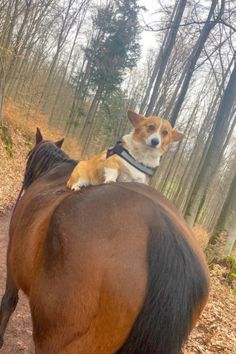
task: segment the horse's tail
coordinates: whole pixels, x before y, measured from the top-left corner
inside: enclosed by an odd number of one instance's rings
[[[166,214],[161,216],[163,221],[162,225],[154,226],[151,231],[148,243],[148,286],[146,299],[127,340],[117,354],[176,354],[180,353],[181,348],[206,302],[208,295],[208,275],[207,268],[201,255],[197,255],[187,241],[184,234],[177,227]]]

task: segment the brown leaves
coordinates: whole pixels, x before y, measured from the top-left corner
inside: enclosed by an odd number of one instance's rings
[[[231,294],[230,289],[226,284],[225,279],[225,275],[226,269],[219,265],[214,265],[214,269],[210,271],[211,277],[211,288],[209,301],[203,312],[197,327],[193,330],[185,347],[184,354],[196,353],[213,354],[213,353],[236,354],[236,298]]]
[[[58,129],[48,127],[48,120],[47,116],[32,110],[26,110],[23,106],[18,104],[11,100],[8,100],[5,105],[4,124],[8,127],[13,143],[13,157],[11,158],[7,152],[0,137],[0,214],[13,205],[20,190],[23,177],[24,170],[26,163],[26,156],[30,149],[34,144],[34,140],[37,127],[40,127],[44,137],[53,141],[56,141],[62,137],[63,137],[63,132]],[[73,158],[78,159],[80,149],[78,141],[73,138],[66,138],[63,148]]]
[[[193,231],[196,238],[199,244],[203,250],[205,249],[209,241],[209,234],[205,228],[201,225],[197,224],[193,227]]]

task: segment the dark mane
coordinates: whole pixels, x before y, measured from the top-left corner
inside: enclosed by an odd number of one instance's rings
[[[72,163],[76,164],[76,161],[69,158],[70,157],[66,154],[58,147],[53,143],[49,141],[43,141],[34,147],[29,153],[25,171],[24,175],[23,188],[26,189],[30,186],[33,181],[43,174],[47,172],[57,165],[65,162]]]

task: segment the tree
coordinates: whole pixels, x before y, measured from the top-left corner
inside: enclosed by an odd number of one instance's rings
[[[225,252],[226,256],[231,254],[235,244],[236,240],[236,172],[232,181],[226,198],[220,215],[216,226],[210,241],[214,243],[214,240],[218,237],[220,233],[225,232],[226,234],[226,239]]]
[[[173,126],[175,124],[186,95],[196,64],[198,60],[210,33],[214,27],[218,22],[221,18],[224,11],[225,1],[226,0],[222,0],[221,7],[219,13],[213,21],[215,10],[219,0],[212,0],[211,5],[208,16],[202,29],[196,44],[195,45],[190,56],[190,59],[186,74],[183,82],[178,97],[176,101],[170,117],[170,120]]]
[[[85,49],[85,53],[87,60],[90,64],[91,71],[90,74],[90,83],[95,90],[95,94],[91,103],[84,126],[80,135],[82,147],[82,154],[84,154],[89,144],[89,140],[92,130],[97,110],[101,101],[105,96],[109,95],[121,84],[124,75],[125,69],[132,68],[136,63],[139,55],[138,32],[139,34],[138,13],[140,9],[136,0],[120,0],[115,2],[111,2],[105,7],[98,8],[95,20],[98,34],[91,42],[90,47]]]
[[[164,44],[161,48],[160,53],[158,57],[158,66],[155,66],[156,71],[157,70],[155,82],[150,100],[148,107],[146,111],[146,115],[148,116],[152,114],[155,106],[158,95],[161,82],[172,51],[174,47],[177,34],[179,27],[184,11],[187,1],[185,0],[181,0],[176,2],[175,9],[174,7],[172,18],[173,16],[173,21],[170,26],[170,29]],[[140,108],[143,110],[143,106]]]
[[[236,63],[235,63],[226,88],[224,94],[222,98],[216,115],[212,138],[210,143],[205,154],[200,171],[198,171],[198,177],[195,183],[190,200],[187,207],[185,217],[191,227],[193,225],[199,212],[199,209],[202,205],[203,199],[207,189],[212,177],[216,171],[218,165],[221,157],[221,154],[230,124],[230,120],[232,117],[231,113],[232,113],[236,100]]]

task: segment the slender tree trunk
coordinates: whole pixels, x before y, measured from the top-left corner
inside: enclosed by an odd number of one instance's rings
[[[83,70],[86,60],[85,62],[85,58],[84,58],[80,71],[80,73],[77,79],[76,87],[74,92],[73,101],[70,109],[70,113],[65,126],[64,130],[66,134],[69,134],[74,125],[74,124],[78,118],[78,111],[81,106],[80,93],[81,86],[81,82],[83,75]],[[80,79],[81,77],[81,81]]]
[[[24,31],[27,24],[28,18],[30,14],[32,2],[32,0],[28,0],[30,1],[26,2],[26,8],[22,22],[16,37],[16,42],[14,46],[13,56],[11,61],[7,72],[6,73],[6,80],[9,81],[9,76],[11,76],[13,77],[15,73],[15,69],[17,64],[17,57],[19,54],[22,55],[24,49],[20,50],[20,44],[22,40],[23,37],[24,39]]]
[[[62,79],[60,83],[59,88],[57,92],[52,111],[50,119],[50,121],[53,121],[54,119],[55,109],[59,98],[61,93],[62,87],[64,83],[69,65],[71,61],[72,56],[77,40],[80,30],[84,20],[85,16],[87,12],[87,6],[84,10],[79,23],[78,22],[77,28],[73,42],[68,59],[63,74]]]
[[[0,79],[0,125],[4,124],[3,123],[4,118],[3,116],[4,100],[4,85],[3,87]]]
[[[156,59],[152,72],[144,97],[141,104],[139,113],[142,114],[144,113],[149,100],[154,83],[156,77],[158,72],[160,62],[161,54],[162,56],[163,47],[165,46],[166,40],[168,36],[169,31],[166,31],[161,48],[160,47],[159,53]],[[176,5],[173,11],[171,17],[170,24],[171,24],[176,8]]]
[[[149,99],[154,82],[158,69],[159,66],[160,54],[162,50],[162,48],[161,48],[158,56],[155,62],[152,74],[147,87],[146,92],[141,104],[140,108],[139,113],[142,114],[144,113],[147,103]]]
[[[225,255],[230,255],[232,251],[236,241],[236,172],[232,181],[225,201],[220,215],[218,221],[211,238],[210,243],[214,243],[223,230],[226,234]]]
[[[2,59],[0,55],[0,125],[4,124],[3,123],[3,109],[5,93],[5,77],[4,62],[3,57]]]
[[[175,125],[177,118],[185,98],[197,61],[198,60],[206,42],[208,38],[209,34],[216,24],[217,22],[215,19],[213,22],[212,18],[214,14],[215,9],[218,3],[218,0],[212,0],[211,7],[206,21],[202,29],[198,40],[192,52],[190,66],[189,64],[188,70],[184,79],[179,95],[171,114],[170,119],[172,125]],[[220,10],[223,11],[223,9]]]
[[[193,190],[206,155],[208,149],[210,145],[213,134],[214,126],[213,118],[216,113],[216,108],[224,90],[225,82],[231,69],[233,62],[233,58],[225,72],[221,83],[218,87],[218,89],[212,97],[211,102],[209,105],[207,113],[197,137],[193,152],[191,154],[190,158],[188,162],[188,168],[185,172],[183,176],[182,183],[183,188],[185,192],[177,196],[177,205],[183,213],[185,213],[191,197]],[[206,143],[203,142],[208,131],[208,137]],[[201,158],[199,161],[199,150],[201,154]],[[204,145],[204,149],[201,153],[202,147]],[[191,181],[191,185],[189,187],[189,181]]]
[[[14,8],[13,13],[11,18],[11,14],[12,8],[13,3],[10,1],[9,0],[7,12],[5,19],[6,19],[4,24],[3,27],[3,36],[2,47],[8,48],[10,45],[11,39],[12,37],[15,24],[18,15],[19,1],[20,0],[15,0],[14,3]],[[10,19],[10,23],[9,25],[9,21]]]
[[[80,134],[81,154],[82,158],[84,156],[90,143],[89,138],[91,135],[91,133],[97,111],[101,98],[103,90],[103,85],[99,86],[94,97],[87,115],[85,123],[83,128]]]
[[[70,11],[73,4],[74,0],[68,0],[68,4],[66,10],[60,30],[58,37],[58,40],[56,46],[56,51],[51,63],[48,73],[45,86],[44,91],[40,100],[40,104],[45,108],[46,100],[47,99],[49,94],[52,90],[54,74],[55,74],[55,70],[57,67],[59,56],[67,38],[72,27],[73,21],[71,21],[70,16]]]
[[[167,66],[171,53],[175,44],[175,42],[177,34],[182,17],[187,1],[188,0],[180,0],[175,14],[173,22],[171,25],[172,26],[169,32],[166,42],[165,47],[164,47],[160,57],[159,68],[158,72],[151,97],[146,113],[146,117],[152,114],[154,109],[159,92],[160,85]]]
[[[172,112],[174,105],[175,100],[176,102],[176,98],[183,82],[185,76],[188,69],[189,63],[187,62],[181,74],[180,79],[179,79],[169,103],[165,110],[164,115],[165,117],[169,117],[171,114],[171,110]]]
[[[221,152],[224,145],[225,138],[226,138],[231,116],[236,96],[236,63],[232,72],[223,96],[216,116],[212,139],[205,157],[198,177],[195,184],[191,198],[187,207],[185,217],[190,226],[194,226],[193,225],[199,212],[199,209],[202,203],[202,199],[213,176],[217,168],[221,156]]]
[[[177,196],[178,192],[181,189],[179,180],[178,185],[176,181],[177,179],[177,174],[179,170],[179,166],[181,162],[185,149],[189,142],[189,137],[193,127],[194,123],[194,119],[198,106],[198,105],[200,98],[200,94],[195,105],[195,106],[192,112],[191,116],[189,120],[189,126],[187,125],[185,130],[184,132],[185,138],[186,136],[185,141],[179,143],[178,147],[176,151],[175,156],[173,159],[172,170],[172,175],[170,180],[169,178],[169,187],[165,194],[169,200],[174,201]],[[172,187],[174,185],[174,181],[177,187],[175,191]]]

